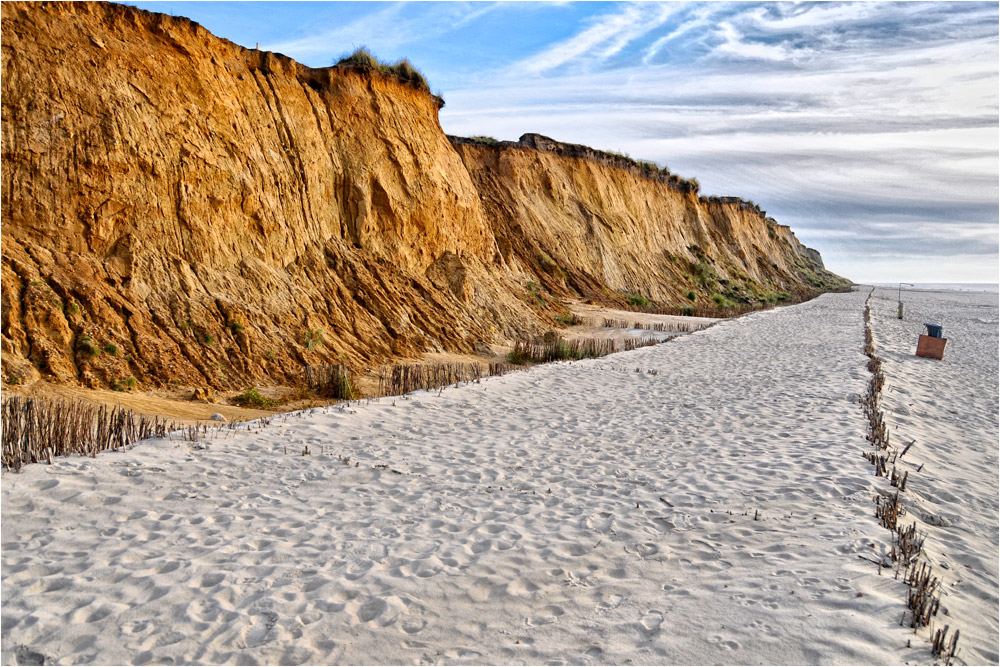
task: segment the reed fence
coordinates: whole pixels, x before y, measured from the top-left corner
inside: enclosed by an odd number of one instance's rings
[[[630,323],[624,320],[604,318],[602,326],[605,328],[621,328],[663,332],[689,333],[704,328],[701,326],[686,322],[672,322],[650,323],[636,322]]]
[[[307,365],[304,371],[305,381],[310,390],[321,397],[334,399],[351,400],[357,397],[355,377],[350,368],[343,364],[319,364],[315,365]]]
[[[492,362],[485,367],[478,363],[403,364],[384,366],[378,370],[378,397],[402,395],[418,390],[428,390],[439,389],[453,384],[457,385],[463,382],[477,382],[483,377],[503,375],[512,368],[508,363]]]
[[[22,396],[12,396],[1,401],[0,408],[0,420],[2,427],[2,465],[8,470],[18,471],[24,464],[45,461],[51,463],[53,457],[74,454],[93,456],[102,451],[123,449],[139,441],[154,437],[163,437],[176,427],[165,419],[140,415],[122,407],[94,406],[83,402]]]

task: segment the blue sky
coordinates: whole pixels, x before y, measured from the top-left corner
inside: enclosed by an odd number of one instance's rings
[[[237,44],[281,52],[311,66],[323,66],[364,44],[385,61],[408,56],[448,102],[439,117],[446,133],[514,139],[529,131],[655,161],[686,177],[698,177],[703,193],[741,196],[755,201],[823,255],[829,269],[860,282],[998,282],[998,190],[1000,143],[998,128],[998,7],[996,3],[625,3],[139,2],[141,8],[187,16]]]

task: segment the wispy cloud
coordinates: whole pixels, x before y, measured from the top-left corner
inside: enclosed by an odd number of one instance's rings
[[[671,42],[698,29],[707,27],[711,18],[714,14],[713,5],[694,6],[690,13],[690,18],[683,21],[669,33],[657,39],[645,49],[642,60],[642,64],[648,64]]]
[[[680,9],[680,5],[656,3],[631,3],[625,5],[621,11],[601,17],[594,24],[569,38],[514,64],[512,70],[520,74],[538,75],[571,63],[579,65],[591,65],[602,62],[619,53],[630,43],[662,25],[670,16]]]
[[[755,9],[747,13],[747,17],[764,29],[771,31],[814,31],[834,25],[855,24],[872,16],[876,10],[871,3],[857,2],[842,3],[796,4],[774,4],[767,8]]]
[[[399,2],[386,5],[373,13],[367,14],[345,24],[327,28],[314,29],[304,36],[289,40],[261,45],[265,49],[282,53],[304,60],[320,56],[343,53],[356,46],[366,45],[377,53],[397,53],[401,48],[447,34],[471,23],[496,10],[502,3],[414,3]]]

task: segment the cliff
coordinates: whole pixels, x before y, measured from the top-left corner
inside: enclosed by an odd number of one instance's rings
[[[39,377],[99,387],[136,379],[141,386],[173,384],[235,388],[257,381],[297,383],[304,364],[344,360],[359,370],[390,358],[440,350],[469,352],[545,328],[560,308],[556,298],[538,298],[536,283],[555,296],[581,295],[609,302],[633,291],[662,302],[680,299],[692,267],[712,270],[703,292],[733,280],[752,292],[806,292],[810,277],[827,275],[790,232],[735,204],[702,200],[675,182],[538,139],[494,146],[448,141],[437,120],[439,99],[397,80],[358,68],[308,68],[282,55],[240,48],[190,21],[120,5],[92,3],[5,3],[2,7],[2,346],[4,382],[29,382]]]
[[[818,253],[801,245],[787,226],[779,225],[755,204],[733,197],[698,197],[698,183],[661,171],[652,172],[645,163],[528,133],[517,142],[488,142],[450,137],[482,198],[484,209],[506,264],[546,277],[546,285],[555,291],[563,288],[598,299],[608,291],[634,293],[661,303],[691,303],[686,294],[692,291],[707,301],[717,294],[735,302],[749,303],[780,292],[802,294],[812,290],[842,287],[846,281],[826,271]]]

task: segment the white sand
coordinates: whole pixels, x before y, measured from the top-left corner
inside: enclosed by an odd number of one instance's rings
[[[833,664],[931,662],[926,636],[898,627],[906,587],[857,555],[877,557],[888,549],[889,533],[875,520],[871,494],[886,483],[867,474],[864,418],[857,400],[869,380],[862,349],[864,292],[825,296],[807,304],[747,316],[661,345],[591,361],[542,366],[456,389],[297,416],[196,449],[189,443],[158,441],[91,459],[69,458],[2,476],[2,659],[7,664],[36,651],[56,663],[503,663]],[[993,386],[973,429],[994,440],[991,463],[980,450],[956,473],[952,448],[910,481],[916,501],[953,518],[949,529],[934,527],[932,557],[975,572],[948,592],[951,613],[982,657],[996,656],[996,302],[982,316],[992,320],[992,366],[968,379],[958,368],[960,325],[946,321],[945,335],[955,333],[948,361],[928,373],[954,372],[959,391],[991,378]],[[892,326],[877,307],[876,338],[887,360],[888,384],[897,385]],[[944,399],[925,409],[924,433],[969,408],[965,396],[960,406]],[[928,436],[905,459],[916,461],[935,456]],[[940,431],[941,447],[951,447],[951,430]],[[965,486],[941,484],[952,475]]]
[[[905,496],[908,513],[902,520],[907,526],[914,521],[928,535],[924,550],[948,591],[942,597],[942,608],[950,613],[939,615],[938,623],[961,628],[960,647],[968,664],[997,664],[1000,657],[998,650],[998,576],[1000,520],[997,513],[1000,506],[998,451],[998,294],[990,293],[904,291],[905,319],[897,319],[897,290],[879,289],[872,298],[873,324],[877,353],[883,360],[887,387],[882,401],[893,445],[901,447],[916,440],[898,468],[911,473]],[[919,334],[926,334],[925,322],[941,324],[948,342],[942,362],[914,356]]]

